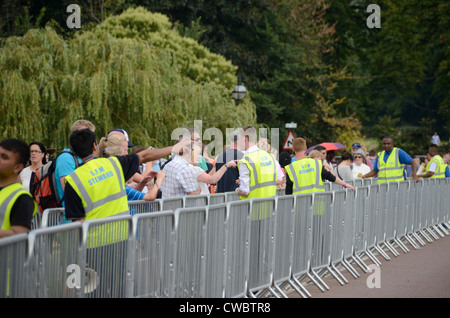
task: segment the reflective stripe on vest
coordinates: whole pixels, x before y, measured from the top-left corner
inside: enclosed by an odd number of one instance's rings
[[[238,164],[245,164],[249,170],[250,184],[250,194],[246,197],[241,197],[241,199],[247,199],[265,197],[275,196],[276,192],[277,168],[275,159],[272,155],[262,150],[258,150],[244,156]],[[267,166],[273,166],[269,173]],[[270,160],[261,160],[270,157]]]
[[[105,158],[93,159],[77,169],[70,175],[66,179],[80,196],[85,210],[85,218],[86,220],[124,214],[129,214],[127,197],[124,182],[124,177],[117,158],[113,157],[109,158]],[[107,191],[114,191],[114,186],[118,192],[108,194],[100,199],[96,199],[95,196],[97,196],[100,192],[98,183],[104,181],[109,177],[113,177],[112,179],[107,181],[109,186],[103,188]],[[93,178],[89,180],[85,180],[84,175],[90,175],[95,169],[102,169],[103,174],[98,176],[105,176],[99,182]],[[94,193],[88,191],[87,186],[91,186],[96,187],[96,192]],[[104,209],[105,205],[117,201],[117,203],[113,206],[109,205],[111,209]],[[104,162],[109,162],[115,174],[111,174],[111,169],[108,170],[108,165]]]
[[[18,198],[22,195],[27,195],[32,198],[31,193],[25,190],[21,184],[17,183],[12,184],[7,186],[0,191],[0,225],[2,230],[11,230],[10,218],[10,214],[13,206]],[[33,217],[37,211],[37,206],[33,198],[34,206]]]
[[[427,173],[429,170],[429,168],[432,162],[435,162],[436,164],[436,169],[434,172],[433,176],[429,177],[432,178],[445,178],[445,164],[441,156],[437,155],[431,159],[426,168]]]
[[[378,162],[377,166],[378,170],[378,176],[377,183],[391,182],[402,181],[404,180],[403,170],[403,166],[400,162],[398,152],[399,154],[399,148],[394,147],[391,152],[386,162],[384,160],[385,151],[378,153]]]
[[[297,160],[287,166],[287,169],[285,169],[293,183],[293,194],[319,192],[325,191],[321,175],[322,165],[320,161],[316,159],[308,158]],[[311,164],[314,164],[314,169],[311,170]],[[304,167],[308,169],[303,169],[302,166],[306,166]],[[299,176],[301,170],[302,176]]]

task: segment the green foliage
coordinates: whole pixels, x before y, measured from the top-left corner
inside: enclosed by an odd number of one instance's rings
[[[29,30],[23,37],[9,37],[0,50],[0,111],[5,115],[0,118],[2,137],[18,137],[27,141],[38,140],[58,149],[68,145],[71,123],[80,118],[91,120],[97,126],[97,136],[102,136],[110,129],[120,127],[127,130],[134,144],[161,146],[171,144],[171,131],[179,127],[192,127],[194,120],[203,120],[203,127],[216,127],[225,132],[225,127],[239,127],[256,122],[254,105],[248,97],[237,108],[230,95],[231,89],[205,77],[203,82],[196,82],[181,71],[178,57],[169,47],[170,39],[179,40],[173,35],[164,39],[166,45],[159,47],[142,39],[131,37],[132,33],[123,37],[111,36],[102,25],[94,30],[78,34],[67,41],[50,28]],[[128,32],[134,29],[130,24],[137,23],[140,27],[151,28],[152,24],[142,20],[118,19],[128,25]],[[191,41],[177,41],[173,46],[188,45],[185,51],[200,47]],[[169,27],[161,17],[161,23],[154,23],[154,27]],[[212,65],[224,59],[214,55]],[[202,58],[205,65],[209,55]],[[190,60],[195,62],[195,57],[191,55]]]
[[[188,37],[182,37],[177,31],[172,29],[172,24],[166,16],[158,13],[152,13],[141,7],[128,9],[119,16],[114,16],[110,17],[97,27],[97,31],[102,32],[106,32],[118,38],[138,38],[146,41],[152,46],[171,51],[175,56],[180,67],[181,73],[199,83],[203,82],[207,83],[212,81],[217,84],[231,89],[236,83],[236,76],[235,78],[236,67],[220,55],[212,53],[206,48],[193,39]]]
[[[170,67],[189,79],[207,86],[213,82],[221,89],[230,90],[236,82],[236,74],[240,75],[256,106],[247,100],[257,115],[257,121],[269,127],[280,127],[280,144],[287,132],[283,124],[293,121],[299,124],[294,134],[309,138],[309,142],[320,142],[326,140],[339,140],[345,144],[390,133],[402,132],[399,140],[416,134],[415,129],[438,131],[442,139],[448,139],[450,122],[450,3],[446,0],[380,0],[376,2],[381,8],[381,29],[370,29],[366,26],[368,0],[246,0],[186,1],[164,0],[80,0],[76,3],[82,8],[82,33],[90,30],[102,41],[110,41],[109,37],[139,39],[154,51],[157,47],[169,54]],[[75,32],[65,28],[66,8],[70,0],[56,0],[40,1],[19,0],[5,2],[0,13],[0,37],[24,34],[27,29],[51,23],[66,40],[69,47]],[[110,86],[102,70],[96,76],[88,77],[89,87],[80,93],[91,95],[93,105],[108,101],[112,95],[120,102],[127,101],[129,97],[114,93],[93,94],[89,90],[103,90]],[[89,68],[109,66],[100,57],[67,76],[64,85],[70,85],[71,81],[86,81],[82,74]],[[46,85],[45,98],[58,98],[59,83],[51,79]],[[28,79],[24,74],[11,72],[0,81],[12,80],[19,86],[23,78],[28,84]],[[45,56],[36,56],[36,65],[48,63]],[[42,79],[55,74],[43,72]],[[107,17],[125,10],[129,9],[119,16]],[[413,141],[404,139],[402,143],[413,145]],[[158,91],[156,87],[154,95],[166,95]],[[398,120],[389,120],[383,125],[381,118]],[[109,57],[109,52],[96,52]],[[28,112],[21,115],[27,121]],[[28,99],[34,94],[31,87]],[[123,75],[129,80],[133,76]]]

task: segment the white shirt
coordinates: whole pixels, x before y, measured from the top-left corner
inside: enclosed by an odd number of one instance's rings
[[[191,163],[190,166],[194,173],[199,185],[200,185],[201,193],[199,194],[210,194],[209,188],[207,183],[198,181],[198,177],[205,172],[202,168],[198,166],[193,166]]]
[[[431,141],[433,144],[439,145],[440,143],[440,139],[438,135],[433,135]]]
[[[427,172],[431,172],[435,173],[436,172],[437,164],[435,161],[432,161],[429,165]],[[432,159],[437,156],[437,155],[432,158]]]
[[[357,175],[361,174],[364,175],[370,172],[372,170],[365,164],[363,163],[359,166],[358,166],[355,164],[353,164],[352,168],[352,172],[354,179],[361,179],[362,177]]]
[[[239,189],[243,192],[248,193],[250,192],[250,180],[249,171],[246,165],[245,166],[244,164],[239,166],[239,175],[240,185]],[[281,169],[280,163],[276,160],[275,160],[277,167],[277,179],[278,181],[282,181],[284,175]],[[251,153],[260,150],[256,145],[249,148],[249,149],[244,152],[244,156],[249,153]]]
[[[20,175],[21,182],[26,191],[30,192],[28,191],[30,191],[29,185],[30,187],[31,176],[32,172],[30,166],[28,166],[21,171],[19,175]]]

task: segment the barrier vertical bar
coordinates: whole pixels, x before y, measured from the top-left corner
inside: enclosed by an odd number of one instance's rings
[[[240,201],[227,202],[228,218],[227,257],[226,264],[226,277],[225,296],[226,298],[235,297],[242,297],[246,296],[247,292],[249,268],[250,215],[250,200],[244,200]]]
[[[30,251],[27,262],[31,276],[29,280],[29,287],[33,292],[33,297],[42,298],[79,298],[82,294],[81,288],[85,290],[85,267],[82,261],[82,225],[79,221],[66,224],[60,225],[40,229],[30,232],[29,237]]]
[[[87,267],[96,272],[98,276],[98,284],[95,289],[88,289],[85,294],[85,297],[92,298],[124,298],[126,293],[127,273],[135,268],[128,268],[129,263],[127,262],[128,252],[132,247],[133,242],[132,231],[132,215],[122,215],[107,218],[90,220],[83,223],[83,247],[85,251]]]
[[[268,198],[263,198],[251,199],[250,214],[250,247],[249,272],[248,295],[252,296],[259,291],[271,287],[271,279],[273,271],[273,266],[274,259],[273,255],[274,249],[275,225],[276,218],[275,215],[275,196]]]
[[[226,244],[228,236],[228,219],[227,206],[225,203],[219,204],[208,206],[206,212],[206,228],[205,241],[206,245],[205,250],[205,266],[204,277],[202,278],[203,286],[200,296],[210,298],[221,298],[225,297],[226,272],[227,250]]]
[[[135,244],[129,248],[136,250],[133,255],[134,259],[134,271],[132,277],[127,278],[131,280],[132,286],[132,293],[129,297],[144,298],[174,298],[174,264],[175,238],[174,229],[175,219],[173,211],[161,211],[159,212],[137,214],[133,216],[133,234]]]
[[[311,297],[311,295],[303,285],[302,280],[307,277],[323,292],[325,291],[322,285],[309,274],[309,270],[311,266],[312,222],[313,212],[313,194],[300,194],[295,195],[293,236],[292,259],[292,274],[290,282],[292,286],[297,286],[296,292]]]
[[[206,207],[195,207],[191,208],[175,209],[175,236],[176,242],[174,270],[174,298],[196,298],[200,297],[202,280],[202,273],[204,266],[205,232],[206,216]]]
[[[161,199],[157,199],[153,201],[140,200],[132,201],[128,201],[128,203],[131,216],[132,215],[151,212],[161,211]]]
[[[276,197],[276,210],[277,212],[275,244],[275,253],[274,257],[275,261],[274,266],[273,281],[272,285],[278,293],[280,293],[282,297],[287,298],[287,296],[282,288],[289,283],[292,271],[292,252],[294,241],[293,242],[294,211],[295,197],[291,195],[287,195],[283,196]],[[304,297],[304,293],[300,292],[298,293]]]
[[[0,298],[19,298],[30,297],[29,290],[34,287],[27,283],[31,278],[26,263],[28,252],[28,234],[22,233],[0,239]]]

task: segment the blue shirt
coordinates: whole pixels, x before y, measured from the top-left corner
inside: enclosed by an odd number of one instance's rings
[[[406,152],[401,149],[399,149],[399,152],[398,152],[400,164],[402,164],[409,165],[412,161],[413,160]],[[374,171],[378,171],[378,162],[379,158],[378,155],[377,155],[373,169]],[[385,163],[386,162],[393,149],[388,153],[386,151],[383,159]]]
[[[450,170],[449,166],[447,166],[445,172],[445,178],[450,178]]]
[[[127,185],[125,185],[127,196],[128,201],[141,200],[143,200],[145,193],[135,190],[137,189],[132,188]]]
[[[59,197],[63,198],[64,192],[60,182],[60,178],[69,175],[74,172],[76,167],[74,158],[72,154],[68,153],[62,153],[57,159],[55,167],[55,176]],[[82,161],[81,158],[77,157],[80,165]],[[70,151],[70,148],[66,148],[62,151]],[[62,205],[64,208],[65,204],[63,199]]]

